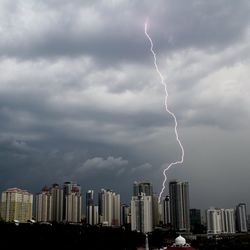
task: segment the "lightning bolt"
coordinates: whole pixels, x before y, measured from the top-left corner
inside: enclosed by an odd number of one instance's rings
[[[174,126],[175,136],[178,143],[181,149],[181,159],[174,162],[172,162],[168,165],[166,167],[163,172],[164,179],[162,184],[162,188],[160,193],[159,196],[158,201],[160,204],[161,198],[161,197],[165,189],[165,185],[167,180],[167,171],[173,166],[178,164],[182,164],[184,160],[184,156],[185,152],[184,153],[184,148],[179,138],[178,129],[178,123],[175,115],[168,107],[168,96],[169,96],[168,92],[167,85],[163,76],[159,69],[157,62],[157,57],[155,52],[154,51],[153,46],[154,48],[153,42],[147,31],[148,27],[147,21],[146,21],[144,26],[144,30],[145,34],[148,39],[150,43],[150,50],[153,56],[154,60],[154,65],[157,72],[160,78],[161,82],[161,83],[164,87],[165,93],[165,106],[167,113],[169,113],[172,117],[174,120]]]

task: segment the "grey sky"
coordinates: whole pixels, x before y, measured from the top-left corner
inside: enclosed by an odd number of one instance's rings
[[[123,201],[128,201],[132,191],[132,183],[136,180],[149,180],[153,182],[155,192],[159,193],[163,178],[162,174],[163,164],[180,159],[180,150],[174,136],[173,119],[166,113],[164,105],[165,92],[155,71],[148,41],[144,34],[144,22],[148,17],[149,23],[148,31],[153,39],[160,69],[167,81],[169,93],[169,107],[177,115],[180,137],[185,149],[184,164],[171,169],[168,174],[169,179],[179,178],[190,182],[191,206],[204,209],[210,206],[233,207],[239,202],[245,202],[250,206],[249,190],[250,168],[249,148],[250,72],[250,3],[246,0],[202,0],[134,1],[113,0],[107,1],[72,1],[60,0],[40,1],[36,0],[18,1],[0,0],[0,172],[0,190],[16,185],[36,193],[45,185],[71,180],[82,184],[84,192],[88,189],[111,188],[120,193]]]

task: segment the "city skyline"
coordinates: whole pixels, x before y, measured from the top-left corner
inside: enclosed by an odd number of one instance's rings
[[[129,201],[134,180],[152,182],[156,194],[160,192],[163,179],[162,171],[165,165],[180,158],[180,150],[174,136],[173,120],[166,112],[164,105],[165,92],[155,71],[148,41],[144,33],[144,22],[148,19],[148,32],[153,39],[160,69],[166,80],[169,92],[169,108],[175,112],[179,125],[178,129],[185,151],[184,164],[173,167],[168,173],[168,182],[174,179],[189,180],[190,206],[205,209],[211,206],[229,207],[242,202],[250,204],[248,192],[250,185],[249,159],[250,87],[248,83],[250,62],[250,2],[245,0],[199,1],[168,0],[150,1],[74,1],[15,1],[1,0],[0,5],[1,20],[0,25],[1,42],[0,48],[0,192],[16,185],[35,194],[44,184],[61,183],[70,180],[80,184],[83,190],[98,190],[107,187],[118,192],[125,202]],[[167,189],[162,196],[167,196]]]
[[[163,228],[177,232],[190,233],[203,233],[207,232],[207,235],[224,234],[247,233],[249,225],[246,203],[239,203],[233,208],[220,208],[210,207],[201,213],[201,210],[196,208],[190,208],[189,199],[189,184],[187,181],[176,180],[169,182],[169,194],[158,204],[158,195],[153,193],[153,185],[149,182],[134,182],[133,187],[133,191],[129,204],[124,204],[121,199],[120,194],[108,189],[101,189],[96,196],[98,196],[98,202],[95,202],[95,194],[93,190],[85,191],[86,197],[85,203],[83,203],[83,195],[81,186],[71,181],[64,182],[62,185],[52,184],[51,187],[44,186],[41,191],[34,196],[36,200],[33,200],[33,194],[19,188],[9,188],[1,193],[0,210],[0,220],[17,224],[22,223],[46,223],[52,225],[51,223],[68,223],[93,225],[99,225],[118,228],[123,226],[133,231],[145,233],[153,232],[156,228]]]
[[[0,190],[0,192],[5,192],[8,190],[20,190],[28,193],[34,196],[34,198],[39,202],[46,199],[46,206],[51,207],[50,203],[54,204],[54,207],[50,216],[51,220],[62,221],[66,218],[64,214],[66,210],[64,201],[67,195],[68,194],[75,193],[80,195],[82,202],[80,210],[86,217],[87,222],[88,220],[88,206],[93,207],[89,209],[95,210],[95,207],[99,205],[100,201],[100,194],[104,193],[109,195],[107,197],[114,195],[119,195],[119,203],[123,206],[129,206],[131,202],[131,197],[136,197],[142,195],[151,196],[151,203],[156,197],[157,202],[155,203],[159,204],[158,200],[159,193],[154,192],[152,183],[149,181],[140,181],[136,180],[131,185],[131,191],[128,195],[130,199],[125,200],[116,189],[114,190],[107,187],[103,187],[99,190],[89,189],[84,191],[80,185],[73,181],[67,181],[61,184],[55,183],[48,185],[44,185],[34,193],[27,189],[18,187],[17,186],[9,187],[5,190]],[[171,206],[178,210],[180,207],[184,207],[182,213],[186,214],[185,210],[200,210],[205,216],[206,210],[211,208],[216,209],[221,209],[222,207],[217,204],[211,205],[203,209],[202,206],[193,206],[190,202],[191,198],[189,192],[189,182],[185,180],[173,179],[168,184],[167,188],[170,192],[161,198],[162,212],[166,218],[167,222],[171,221],[170,214]],[[244,199],[240,202],[234,201],[228,208],[234,207],[236,211],[245,214],[243,216],[250,215],[250,211]],[[170,203],[170,197],[175,197],[176,200],[174,205]],[[52,203],[50,195],[54,197],[54,201]],[[65,186],[69,191],[65,192]],[[66,187],[71,185],[71,189]],[[36,211],[37,207],[33,207]],[[89,213],[93,215],[93,211]],[[165,202],[169,203],[164,205]]]

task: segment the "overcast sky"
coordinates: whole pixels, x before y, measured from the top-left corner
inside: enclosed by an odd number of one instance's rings
[[[156,194],[160,191],[163,179],[162,172],[164,165],[180,159],[181,151],[174,134],[174,121],[164,108],[165,93],[154,67],[149,42],[144,33],[144,23],[148,18],[148,32],[153,40],[160,70],[166,80],[169,94],[169,107],[176,115],[179,125],[178,129],[185,151],[184,163],[171,168],[167,175],[169,180],[178,178],[189,182],[191,207],[204,209],[213,206],[225,208],[235,207],[239,202],[246,202],[250,208],[250,133],[249,128],[250,112],[250,2],[246,0],[178,0],[136,1],[114,0],[93,1],[39,0],[14,1],[0,0],[0,191],[15,186],[26,189],[33,193],[39,192],[43,186],[72,180],[82,185],[84,192],[90,189],[110,188],[121,194],[121,200],[127,203],[130,199],[133,181],[152,181]]]

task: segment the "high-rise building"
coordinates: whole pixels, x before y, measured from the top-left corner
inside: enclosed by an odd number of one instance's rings
[[[193,231],[201,225],[201,210],[199,209],[190,209],[190,226],[192,231]]]
[[[52,196],[48,187],[45,186],[42,190],[41,193],[36,194],[36,220],[39,222],[44,221],[42,222],[52,221]]]
[[[152,196],[153,194],[153,187],[151,183],[149,182],[134,182],[133,187],[133,196],[137,196],[141,194],[142,193],[143,193],[147,196]]]
[[[190,209],[190,224],[193,225],[198,225],[196,224],[200,225],[201,223],[201,210],[199,209]]]
[[[152,213],[153,215],[152,208],[152,197],[151,195],[147,196],[145,193],[141,193],[141,194],[136,196],[132,196],[131,205],[131,230],[134,230],[145,233],[150,232],[153,230],[153,218]]]
[[[66,203],[65,210],[65,220],[68,222],[73,222],[78,223],[76,222],[81,222],[82,212],[82,199],[80,191],[81,190],[78,185],[73,185],[70,191],[65,194],[65,205]]]
[[[247,227],[249,231],[250,229],[250,215],[248,213],[247,218]]]
[[[88,224],[93,225],[94,225],[94,213],[95,215],[94,210],[95,209],[94,202],[94,190],[88,190],[86,194],[86,219]]]
[[[81,193],[81,189],[80,185],[77,184],[72,182],[64,182],[63,189],[63,221],[80,222],[81,220],[82,209],[82,205],[81,198],[82,200]]]
[[[208,234],[221,234],[222,230],[222,224],[221,211],[220,209],[211,207],[212,208],[207,209],[206,212],[207,231]]]
[[[228,208],[230,209],[221,209],[222,223],[222,233],[228,234],[232,234],[236,232],[235,221],[235,210],[232,208]]]
[[[160,220],[159,209],[158,196],[155,196],[157,195],[153,193],[153,188],[152,183],[148,182],[149,181],[139,182],[135,181],[133,185],[133,196],[140,196],[142,193],[146,195],[147,196],[151,196],[152,204],[152,209],[153,227],[157,226],[159,224]]]
[[[163,224],[168,225],[171,223],[170,208],[170,198],[168,194],[163,201]]]
[[[122,204],[121,207],[121,225],[125,225],[130,223],[130,214],[131,214],[130,210],[130,206],[126,205],[127,204]]]
[[[17,188],[10,188],[3,192],[2,191],[1,200],[1,210],[0,214],[1,218],[5,221],[12,221],[17,220],[20,222],[27,222],[27,221],[32,219],[33,196],[32,194],[25,190],[24,190]]]
[[[246,232],[248,231],[247,222],[247,218],[246,205],[245,203],[241,203],[237,205],[236,210],[236,223],[237,231],[240,232]]]
[[[190,226],[189,205],[189,185],[187,181],[173,180],[175,181],[170,181],[169,185],[170,205],[171,222],[173,226],[174,230],[187,232],[190,231]]]
[[[99,194],[99,208],[100,222],[109,226],[120,226],[120,213],[121,207],[120,198],[120,194],[117,194],[111,190],[108,190],[102,189],[100,193]]]
[[[62,188],[57,184],[53,184],[50,189],[46,187],[42,189],[42,192],[36,195],[36,216],[38,221],[50,221],[63,222],[63,221],[70,222],[80,222],[82,217],[82,204],[81,189],[80,185],[70,182],[65,182]]]
[[[70,181],[66,181],[68,182],[64,182],[63,187],[63,221],[79,222],[81,221],[82,207],[81,186],[77,184]]]
[[[215,208],[211,208],[207,210],[206,209],[207,225],[207,233],[210,234],[219,234],[223,233],[224,234],[230,234],[235,233],[235,213],[234,209],[227,209]]]
[[[153,227],[157,227],[155,226],[159,225],[160,221],[160,217],[159,208],[158,196],[154,194],[152,196],[152,211],[153,223]]]
[[[94,206],[93,217],[93,225],[97,225],[99,222],[99,207],[98,206]]]
[[[63,189],[57,184],[53,184],[51,189],[50,190],[52,197],[52,221],[62,222],[63,220]]]

